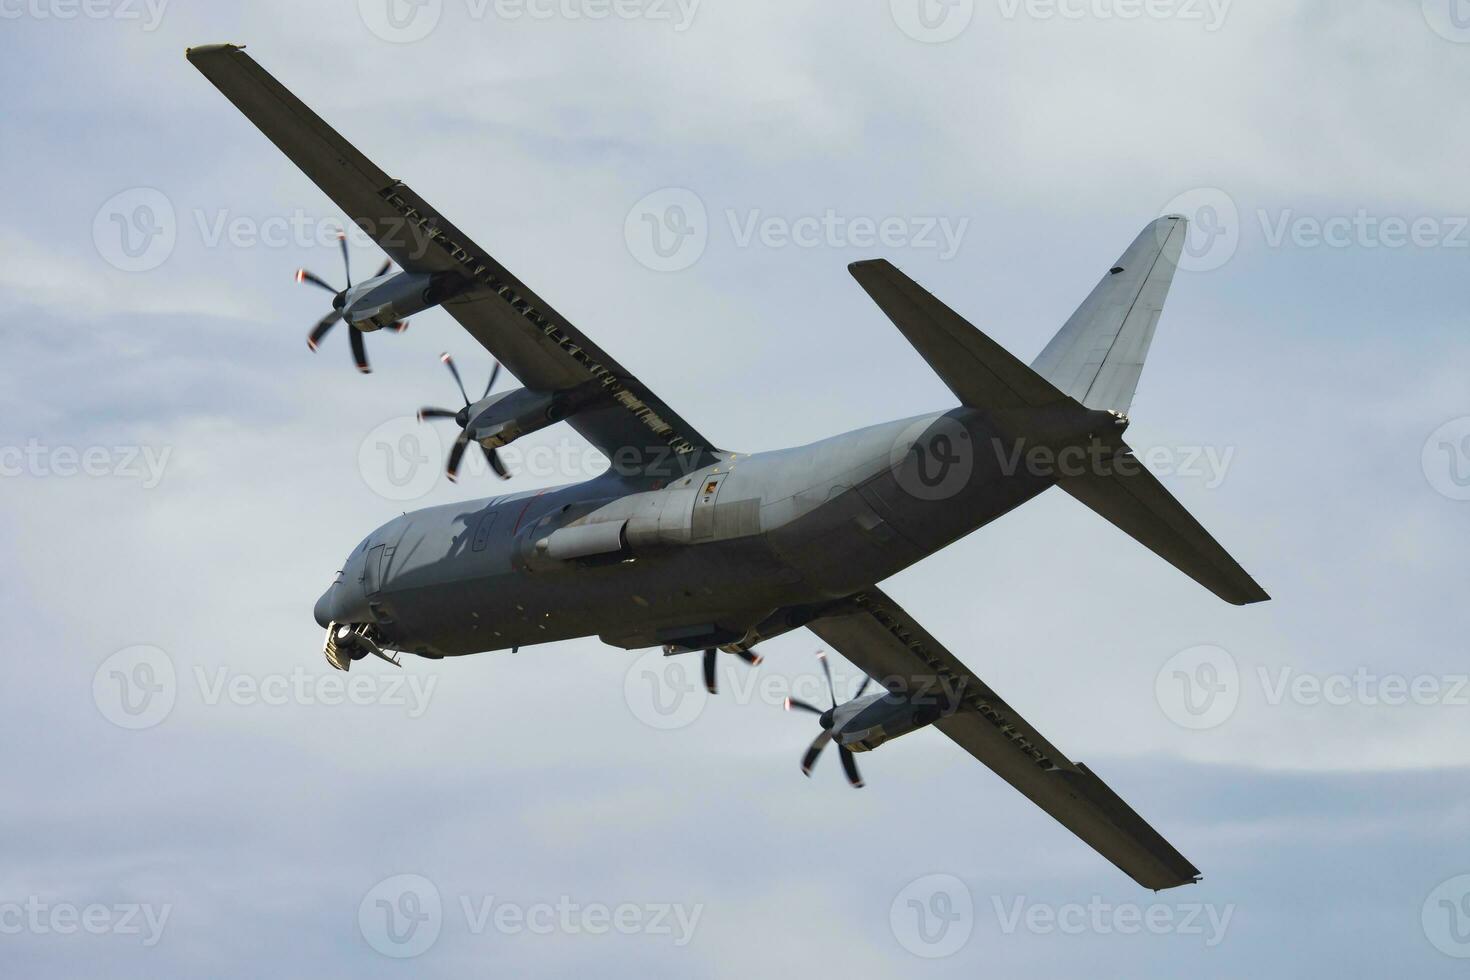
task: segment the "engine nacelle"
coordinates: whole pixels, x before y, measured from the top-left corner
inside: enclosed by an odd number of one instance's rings
[[[394,272],[354,285],[343,294],[342,314],[349,324],[366,333],[393,325],[427,309],[437,306],[457,293],[462,287],[461,280],[452,273],[422,273]]]
[[[566,417],[570,406],[565,393],[547,393],[522,388],[488,396],[472,405],[467,412],[467,430],[471,439],[490,449],[500,448],[522,436],[546,427]]]
[[[833,711],[832,726],[838,742],[853,752],[869,751],[888,741],[934,723],[952,710],[947,700],[938,694],[925,694],[906,697],[891,693],[868,696],[838,707]]]

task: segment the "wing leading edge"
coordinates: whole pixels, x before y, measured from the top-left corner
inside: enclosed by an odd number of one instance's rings
[[[526,387],[541,391],[558,391],[589,386],[607,396],[569,418],[569,424],[623,470],[647,470],[672,456],[680,461],[673,469],[686,471],[713,462],[717,449],[656,395],[402,182],[390,178],[236,45],[218,44],[188,49],[187,59],[358,225],[406,272],[454,272],[470,284],[469,290],[445,303],[443,307]]]
[[[907,690],[931,690],[937,682],[946,690],[963,692],[960,708],[935,726],[1143,887],[1160,890],[1198,882],[1201,873],[1084,764],[1072,762],[881,590],[872,588],[853,597],[847,610],[807,624],[815,634],[876,680],[904,685]]]

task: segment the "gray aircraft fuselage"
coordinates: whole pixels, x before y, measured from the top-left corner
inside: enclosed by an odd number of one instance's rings
[[[372,624],[383,646],[431,657],[462,655],[592,635],[621,647],[750,645],[805,623],[802,613],[881,581],[1038,495],[1052,484],[1052,477],[1015,464],[1017,444],[991,414],[958,408],[858,430],[803,447],[750,455],[724,454],[716,463],[661,482],[608,473],[581,484],[429,508],[400,516],[372,532],[353,552],[314,610],[319,624]],[[1100,411],[1090,414],[1086,432],[1065,433],[1053,444],[1084,445],[1121,423]]]

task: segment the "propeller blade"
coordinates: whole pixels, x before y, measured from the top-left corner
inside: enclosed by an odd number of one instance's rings
[[[496,381],[501,370],[501,365],[497,360],[493,365],[492,371],[488,380],[483,397],[488,396]]]
[[[349,328],[349,332],[352,354],[358,370],[362,373],[371,373],[365,349],[365,343],[363,333],[355,328]]]
[[[833,707],[835,708],[838,704],[835,694],[835,689],[829,665],[824,651],[819,651],[817,655],[824,671]]]
[[[392,260],[390,259],[385,261],[375,274],[374,278],[380,277],[388,272],[392,265]]]
[[[296,283],[310,283],[335,294],[339,291],[321,278],[305,269],[303,268],[297,270],[295,277]]]
[[[457,480],[456,474],[461,460],[468,444],[468,433],[463,430],[453,445],[449,456],[446,470],[448,477],[452,482]]]
[[[839,752],[844,771],[849,782],[854,788],[862,788],[864,783],[858,771],[853,752],[839,744]]]
[[[833,737],[833,733],[829,730],[824,730],[810,745],[801,762],[801,769],[804,775],[810,776],[813,767],[819,755]]]
[[[502,479],[509,479],[510,477],[508,470],[496,450],[490,449],[480,445],[487,461],[494,472]]]
[[[466,406],[470,405],[471,403],[463,384],[461,377],[451,356],[446,352],[441,354],[441,360],[449,369],[462,395]]]
[[[409,320],[403,320],[393,323],[392,328],[395,333],[402,333],[409,327]]]
[[[344,263],[344,269],[347,281],[347,289],[352,286],[350,267],[349,248],[345,231],[339,231],[338,235],[338,239],[342,254]]]
[[[853,696],[854,700],[863,696],[864,693],[870,685],[872,678],[866,675],[857,691]]]
[[[333,311],[318,322],[309,335],[307,341],[308,345],[313,351],[317,350],[321,340],[330,329],[343,317],[339,311]]]
[[[456,418],[458,413],[455,411],[442,408],[432,407],[423,407],[418,412],[418,420],[421,422],[430,419],[436,419],[447,418],[452,419]]]
[[[703,671],[705,686],[710,694],[717,693],[716,675],[717,659],[717,649],[712,648],[704,650],[703,659]]]
[[[805,711],[819,716],[823,714],[823,710],[799,699],[788,697],[785,701],[785,708],[787,711],[798,710]]]
[[[763,657],[748,651],[742,649],[738,649],[734,652],[740,659],[751,666],[757,666],[763,662]]]

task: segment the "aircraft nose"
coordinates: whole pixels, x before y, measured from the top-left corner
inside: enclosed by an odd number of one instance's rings
[[[316,601],[313,612],[315,621],[325,629],[334,619],[333,611],[335,605],[334,598],[338,586],[336,582]]]

